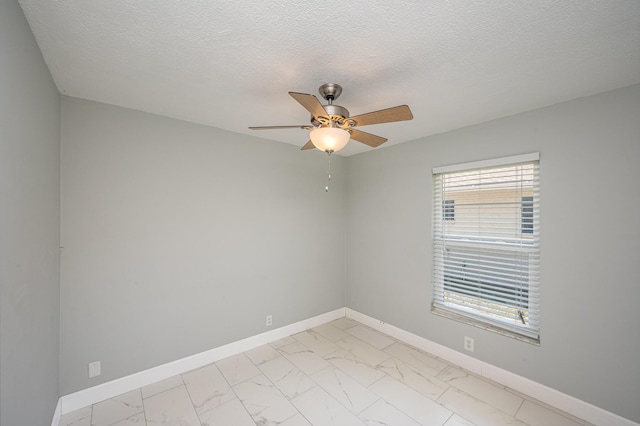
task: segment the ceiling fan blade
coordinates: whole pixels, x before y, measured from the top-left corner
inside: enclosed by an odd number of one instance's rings
[[[403,105],[394,107],[364,114],[348,118],[356,122],[355,126],[360,126],[384,123],[408,120],[412,120],[413,116],[410,109],[407,105]]]
[[[308,94],[293,92],[289,92],[289,95],[293,97],[297,101],[306,109],[312,114],[314,118],[319,117],[329,117],[322,105],[316,97],[312,95]]]
[[[351,138],[357,141],[372,147],[377,147],[387,141],[387,139],[382,137],[351,128],[349,131],[351,134]]]
[[[309,130],[313,128],[313,126],[307,125],[293,125],[289,126],[257,126],[249,127],[249,129],[254,130],[260,130],[279,129],[287,129],[292,128],[305,129]]]
[[[300,149],[303,150],[314,149],[315,147],[311,140],[310,140]]]

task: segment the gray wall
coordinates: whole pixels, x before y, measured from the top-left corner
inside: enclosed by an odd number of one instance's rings
[[[59,221],[60,217],[59,166],[59,96],[22,12],[16,1],[1,1],[0,6],[0,378],[0,424],[8,426],[17,425],[50,425],[58,397],[59,345]]]
[[[463,336],[475,337],[474,357],[534,380],[640,423],[640,332],[640,311],[637,306],[640,294],[640,85],[600,94],[348,158],[348,194],[347,305],[351,308],[462,352]],[[541,343],[538,347],[430,314],[432,283],[432,167],[530,152],[539,151],[541,157]]]
[[[345,306],[346,161],[338,156],[332,158],[333,178],[330,191],[325,193],[326,154],[316,151],[301,152],[299,147],[255,138],[112,106],[62,96],[62,123],[61,328],[61,394],[66,394],[266,331],[265,316],[273,314],[273,329]],[[87,363],[101,360],[102,376],[88,380]],[[307,140],[301,131],[301,146]]]
[[[640,196],[640,85],[618,90],[343,159],[334,156],[332,190],[324,194],[324,154],[316,152],[300,153],[298,148],[92,102],[63,97],[61,122],[59,97],[20,9],[14,1],[0,3],[0,351],[0,424],[48,425],[59,394],[65,394],[265,331],[264,316],[274,314],[274,328],[345,305],[460,351],[463,335],[475,337],[475,357],[640,422],[639,312]],[[534,346],[438,317],[429,312],[431,285],[431,167],[514,154],[541,151],[542,223],[542,345]],[[87,362],[102,360],[103,375],[88,381]],[[60,220],[63,234],[62,285],[58,283]],[[62,126],[62,220],[60,216],[60,122]]]

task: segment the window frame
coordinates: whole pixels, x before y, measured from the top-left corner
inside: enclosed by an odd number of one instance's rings
[[[432,313],[534,344],[540,343],[539,265],[540,246],[539,237],[539,152],[521,155],[433,168],[434,198],[433,243],[434,247],[433,274],[433,287],[431,309]],[[460,172],[482,171],[487,173],[489,169],[509,168],[526,164],[533,164],[533,195],[520,193],[519,211],[513,213],[516,228],[514,232],[521,235],[498,243],[491,241],[491,248],[479,248],[487,245],[488,237],[480,237],[475,240],[469,237],[457,239],[446,233],[445,228],[453,225],[446,215],[445,201],[448,195],[444,189],[437,187],[438,183],[443,186],[442,177]],[[521,282],[513,281],[503,288],[498,284],[493,283],[482,291],[483,279],[491,281],[493,277],[488,267],[482,265],[485,261],[476,261],[471,270],[478,281],[465,278],[457,288],[452,276],[461,276],[459,263],[458,270],[452,271],[456,266],[445,260],[448,256],[446,249],[454,251],[454,258],[466,250],[474,250],[476,254],[484,250],[489,250],[489,259],[501,250],[512,255],[520,250],[522,259],[527,259],[520,264],[527,272]],[[494,291],[494,297],[506,297],[516,291],[520,291],[519,297],[526,303],[527,325],[522,310],[516,310],[508,314],[520,318],[523,324],[517,324],[514,318],[500,317],[491,317],[491,311],[484,308],[476,309],[472,306],[476,301],[478,306],[492,304],[494,299],[487,295],[490,290]],[[516,302],[504,301],[495,305],[512,308]],[[458,296],[457,301],[444,295]],[[525,232],[525,227],[531,226],[531,232]],[[464,291],[475,292],[471,297]],[[462,204],[462,213],[464,221],[465,210]],[[530,202],[526,197],[532,197]]]

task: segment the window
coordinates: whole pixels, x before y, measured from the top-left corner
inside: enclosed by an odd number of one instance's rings
[[[443,220],[448,221],[454,221],[455,219],[455,200],[444,200],[443,203]]]
[[[521,224],[522,222],[521,232],[524,234],[533,234],[533,196],[523,196],[521,204]]]
[[[539,342],[539,306],[538,275],[539,253],[539,153],[451,166],[434,168],[434,289],[432,307],[434,313],[532,342]],[[453,208],[455,204],[455,221],[453,221]]]

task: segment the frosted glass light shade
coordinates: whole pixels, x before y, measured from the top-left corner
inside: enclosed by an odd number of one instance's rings
[[[310,138],[314,146],[321,151],[335,152],[340,150],[346,146],[350,138],[349,132],[340,128],[321,127],[323,128],[316,128],[310,132]]]

